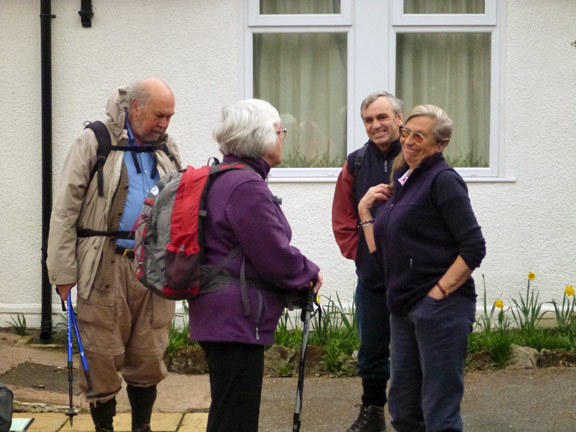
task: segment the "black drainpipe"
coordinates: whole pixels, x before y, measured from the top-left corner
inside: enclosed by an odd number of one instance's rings
[[[40,337],[42,341],[49,341],[52,336],[52,288],[48,276],[46,265],[48,233],[52,206],[52,110],[51,55],[51,20],[56,17],[51,12],[51,0],[41,0],[41,88],[42,110],[42,301],[41,330]]]

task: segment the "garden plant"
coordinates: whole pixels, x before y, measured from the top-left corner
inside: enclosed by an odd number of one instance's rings
[[[541,301],[539,294],[532,285],[536,275],[530,271],[527,278],[527,288],[506,306],[502,299],[496,299],[493,303],[488,301],[485,276],[482,275],[483,288],[482,309],[476,321],[474,330],[470,337],[468,363],[470,368],[504,368],[510,359],[512,344],[533,348],[537,350],[558,350],[576,355],[576,304],[575,291],[572,285],[565,286],[561,303],[554,300],[546,303],[552,304],[553,310],[545,310],[545,302]],[[333,376],[352,376],[356,374],[354,355],[359,346],[359,341],[353,304],[348,309],[342,303],[337,293],[335,301],[331,297],[321,296],[317,299],[321,312],[312,320],[312,330],[309,340],[309,347],[315,347],[321,352],[320,367],[321,372]],[[300,348],[302,333],[302,325],[298,311],[286,311],[279,322],[275,336],[275,345],[297,352]],[[175,315],[170,334],[170,344],[167,351],[169,357],[176,355],[180,349],[197,345],[189,341],[188,334],[187,304],[183,301],[183,312]],[[277,365],[274,370],[278,376],[291,376],[296,373],[297,365],[294,360]],[[556,326],[541,326],[543,317],[547,314],[554,314]]]

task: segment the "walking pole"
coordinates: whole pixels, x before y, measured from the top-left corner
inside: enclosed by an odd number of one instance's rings
[[[84,371],[87,381],[88,388],[87,397],[92,397],[96,394],[93,389],[92,381],[90,375],[79,333],[73,308],[70,295],[67,296],[67,308],[63,300],[61,302],[63,311],[67,313],[67,332],[68,354],[68,370],[69,392],[69,410],[65,413],[70,419],[70,426],[73,426],[73,417],[79,413],[73,408],[73,371],[72,338],[72,331],[74,331],[79,349]],[[59,294],[57,287],[55,291]]]
[[[305,373],[305,364],[309,331],[310,323],[314,306],[315,293],[314,293],[313,289],[307,289],[306,294],[305,301],[302,307],[301,318],[303,322],[302,340],[301,353],[299,365],[298,380],[293,420],[293,432],[296,432],[300,431],[301,421],[300,417],[302,409],[304,377]]]
[[[88,391],[86,394],[87,399],[88,398],[96,396],[96,394],[93,389],[93,386],[91,377],[87,363],[77,323],[70,297],[69,295],[68,300],[68,304],[69,314],[72,318],[72,322],[81,359],[85,376],[87,381]]]
[[[70,426],[73,427],[73,418],[77,413],[73,406],[73,367],[72,344],[72,318],[73,312],[70,307],[70,296],[68,296],[68,302],[69,306],[67,312],[67,332],[68,354],[68,371],[69,393],[69,408],[65,414],[69,417],[70,421]],[[65,312],[66,310],[63,300],[62,303],[62,307]]]

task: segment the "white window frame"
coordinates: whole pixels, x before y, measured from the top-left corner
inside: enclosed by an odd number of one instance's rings
[[[503,63],[501,48],[502,43],[501,30],[503,18],[499,18],[504,16],[504,0],[485,0],[485,14],[456,14],[452,15],[434,14],[404,14],[404,0],[392,0],[392,22],[389,39],[391,58],[396,59],[396,37],[397,33],[466,32],[487,32],[492,34],[491,41],[491,67],[489,157],[489,167],[457,167],[456,170],[468,181],[488,181],[492,179],[498,179],[503,176],[502,149],[503,138],[501,124],[500,111],[503,100],[502,93],[502,75],[501,70]],[[392,81],[392,88],[396,88],[395,62],[390,62],[389,76]]]
[[[466,26],[489,25],[493,26],[497,25],[497,0],[485,0],[485,9],[484,14],[404,14],[404,0],[392,0],[392,17],[393,25],[425,26],[434,25],[451,25]]]
[[[247,23],[243,37],[243,58],[244,86],[241,90],[242,97],[253,97],[253,35],[264,33],[319,33],[323,32],[336,33],[346,33],[349,48],[353,43],[352,23],[352,0],[341,0],[340,14],[295,14],[285,15],[259,14],[260,0],[245,0]],[[342,168],[273,168],[270,172],[268,178],[270,182],[335,182]],[[350,71],[353,65],[353,59],[348,48],[347,73],[347,90],[348,110],[351,105],[350,89],[353,88],[353,77]],[[348,138],[354,127],[348,115],[347,122]]]
[[[360,147],[368,140],[360,116],[360,104],[365,96],[376,90],[395,92],[396,78],[396,34],[401,33],[452,32],[492,32],[491,56],[490,131],[489,168],[455,168],[468,181],[510,181],[503,176],[504,137],[501,118],[501,107],[504,101],[502,68],[504,63],[502,50],[505,0],[485,0],[485,13],[445,15],[403,14],[404,0],[392,0],[387,8],[381,0],[341,0],[341,13],[330,15],[259,15],[260,0],[239,0],[241,18],[246,25],[240,26],[243,42],[240,52],[240,67],[243,72],[239,92],[241,98],[253,97],[253,34],[259,33],[344,32],[348,34],[347,125],[347,154]],[[270,182],[335,182],[342,168],[272,168],[269,177]]]
[[[260,0],[248,0],[248,24],[253,27],[262,26],[328,26],[337,26],[341,25],[348,26],[352,25],[352,5],[351,0],[341,0],[340,14],[286,14],[282,15],[274,14],[260,14]]]

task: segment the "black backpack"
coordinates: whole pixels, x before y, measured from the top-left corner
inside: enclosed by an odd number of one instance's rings
[[[131,147],[125,146],[113,146],[111,140],[110,132],[104,123],[100,121],[84,122],[85,128],[91,129],[94,133],[98,142],[97,153],[97,161],[90,175],[90,182],[97,172],[98,190],[98,194],[101,198],[104,194],[103,168],[108,156],[111,151],[128,151],[132,152],[138,173],[141,173],[140,168],[136,158],[136,153],[141,152],[148,152],[153,153],[158,147],[144,146]],[[80,229],[77,233],[78,237],[105,236],[117,238],[133,238],[133,233],[126,231],[108,232],[89,229]],[[159,147],[171,160],[175,160],[174,156],[170,153],[166,143]],[[157,173],[156,163],[150,177],[155,177]]]
[[[5,386],[1,380],[0,383],[0,432],[8,432],[10,429],[12,421],[13,407],[13,392]]]
[[[158,148],[147,146],[138,147],[116,146],[112,146],[109,130],[103,122],[99,121],[92,122],[87,122],[84,124],[85,128],[91,129],[94,133],[98,141],[97,158],[97,162],[91,174],[91,180],[97,171],[98,177],[98,192],[99,196],[103,196],[103,168],[107,158],[111,151],[130,151],[135,158],[135,153],[142,152],[153,152]],[[165,143],[160,148],[169,157],[172,162],[174,158],[169,151]],[[151,177],[156,177],[156,166],[151,174]],[[138,163],[135,163],[139,174],[140,170]]]

